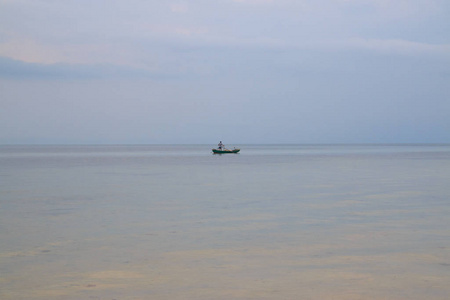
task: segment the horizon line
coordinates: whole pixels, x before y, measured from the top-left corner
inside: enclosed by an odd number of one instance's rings
[[[212,145],[209,143],[4,143],[0,143],[0,147],[7,146],[183,146],[206,145]],[[369,145],[435,145],[450,145],[450,142],[353,142],[349,143],[235,143],[231,145],[300,145],[362,145],[360,146]],[[230,145],[232,144],[226,143]]]

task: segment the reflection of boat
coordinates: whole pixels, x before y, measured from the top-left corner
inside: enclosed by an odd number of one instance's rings
[[[215,154],[220,154],[233,153],[237,153],[241,150],[240,149],[236,149],[236,148],[231,150],[229,149],[212,149],[212,152]]]

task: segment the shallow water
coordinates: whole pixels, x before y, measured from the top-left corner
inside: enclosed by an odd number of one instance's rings
[[[235,145],[242,149],[240,154],[212,155],[208,145],[156,146],[0,146],[0,299],[292,299],[450,299],[450,145]]]

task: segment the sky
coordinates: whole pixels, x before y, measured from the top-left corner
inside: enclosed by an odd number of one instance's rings
[[[129,0],[0,0],[0,144],[217,144],[220,139],[226,144],[265,143],[450,143],[450,0],[193,0],[189,1]]]

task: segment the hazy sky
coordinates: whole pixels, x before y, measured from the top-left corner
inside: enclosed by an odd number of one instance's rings
[[[132,0],[0,0],[0,144],[35,143],[204,143],[215,145],[220,139],[227,145],[242,143],[450,143],[450,0],[194,0],[188,1]]]

